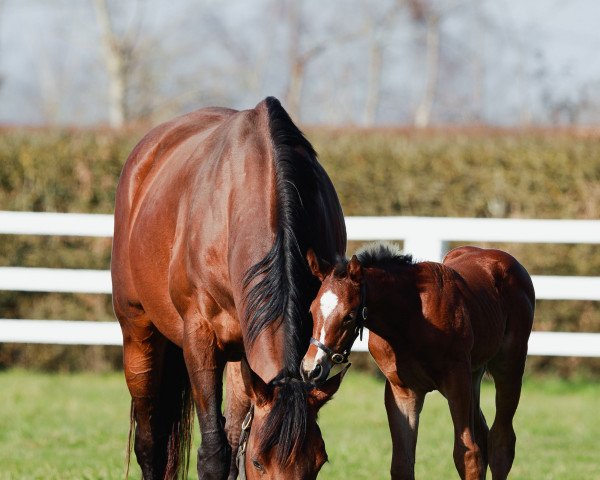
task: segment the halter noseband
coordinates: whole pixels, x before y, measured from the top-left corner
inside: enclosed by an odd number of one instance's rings
[[[357,309],[356,326],[354,334],[344,349],[341,353],[337,353],[318,340],[313,337],[310,338],[310,343],[325,352],[325,353],[332,363],[337,364],[347,363],[352,345],[358,336],[362,342],[363,334],[363,330],[367,319],[368,311],[366,304],[366,285],[364,281],[361,284],[361,298],[359,306]]]

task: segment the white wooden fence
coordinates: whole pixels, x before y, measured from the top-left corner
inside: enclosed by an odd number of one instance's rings
[[[576,220],[475,219],[465,218],[406,217],[347,217],[348,240],[404,240],[404,250],[420,260],[442,260],[448,241],[457,241],[467,243],[488,242],[600,244],[600,221]],[[121,345],[120,330],[116,322],[96,322],[51,320],[0,319],[0,342],[71,344],[84,344]],[[0,290],[50,292],[111,293],[109,271],[73,269],[11,267],[0,267]],[[16,212],[0,212],[0,234],[111,237],[113,232],[113,219],[111,215]],[[530,338],[529,353],[534,355],[600,356],[600,334],[590,333],[534,332]],[[600,300],[600,277],[550,276],[532,276],[537,299]],[[366,338],[355,345],[355,350],[366,350]]]

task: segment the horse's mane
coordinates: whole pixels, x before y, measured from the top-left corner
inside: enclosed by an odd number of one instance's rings
[[[397,245],[383,242],[376,242],[368,245],[359,250],[356,255],[360,263],[364,268],[373,267],[380,268],[385,270],[392,271],[414,264],[413,256],[409,254],[403,254],[401,249]]]
[[[270,382],[271,386],[275,387],[276,396],[275,401],[261,428],[259,436],[259,452],[264,453],[274,448],[275,458],[282,465],[288,465],[295,460],[297,453],[301,451],[307,439],[307,428],[309,419],[308,402],[308,392],[311,387],[300,379],[285,377],[280,375]]]
[[[252,343],[266,326],[275,322],[283,323],[285,330],[285,368],[287,376],[298,376],[300,361],[307,347],[310,326],[306,320],[310,300],[317,293],[318,283],[311,275],[306,264],[305,254],[310,244],[311,215],[319,206],[314,203],[320,198],[315,192],[320,188],[319,167],[313,147],[292,121],[277,99],[269,97],[265,100],[270,135],[274,153],[277,207],[277,230],[272,248],[262,260],[247,271],[244,281],[248,319],[248,339]],[[259,277],[259,281],[250,288],[250,284]]]

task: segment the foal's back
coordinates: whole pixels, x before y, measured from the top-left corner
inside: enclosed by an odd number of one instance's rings
[[[467,246],[457,248],[449,252],[442,263],[456,272],[459,278],[457,282],[472,327],[474,340],[471,358],[474,367],[484,364],[500,350],[507,347],[507,343],[520,343],[525,348],[532,327],[535,297],[531,279],[525,268],[513,257],[504,251]]]

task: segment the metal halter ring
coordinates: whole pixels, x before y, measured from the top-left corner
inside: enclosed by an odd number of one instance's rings
[[[330,357],[331,361],[336,364],[339,364],[344,363],[347,361],[345,356],[339,353],[333,353]]]

